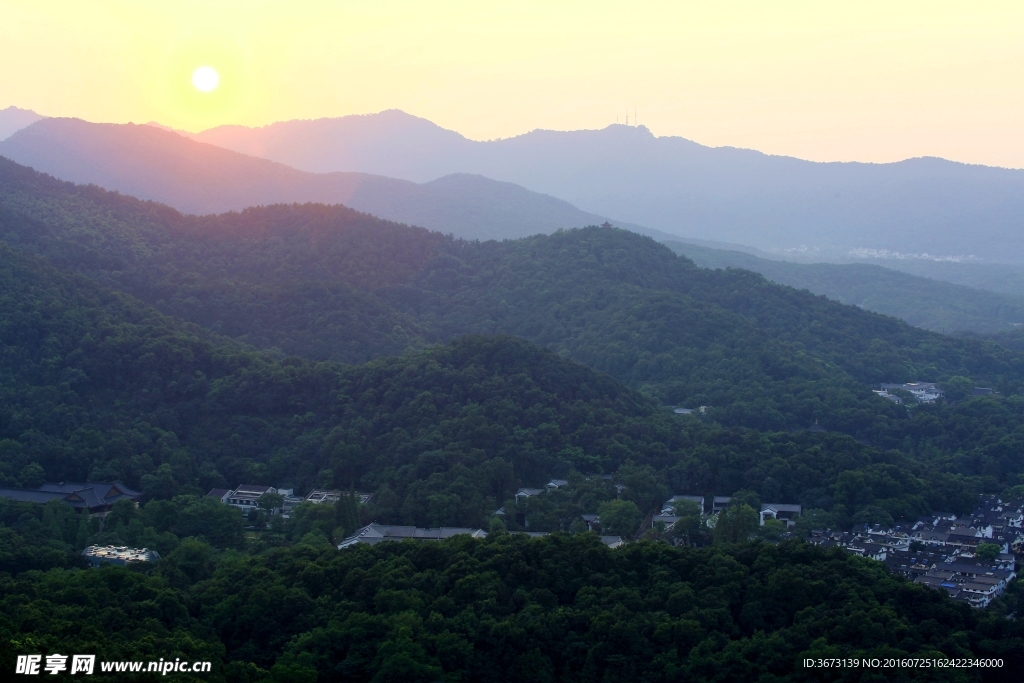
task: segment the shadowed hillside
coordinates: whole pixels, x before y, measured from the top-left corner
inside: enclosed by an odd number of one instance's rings
[[[11,243],[122,289],[167,312],[277,353],[354,362],[469,333],[516,335],[575,358],[669,404],[709,405],[723,422],[771,429],[804,427],[818,420],[831,428],[879,439],[886,419],[898,419],[903,410],[874,396],[869,389],[878,382],[970,376],[1011,390],[1020,380],[1015,357],[997,346],[925,333],[900,322],[771,283],[751,272],[702,270],[652,240],[621,230],[585,229],[516,241],[473,243],[379,220],[341,207],[275,206],[218,216],[192,217],[155,204],[60,182],[7,162],[0,183],[0,202],[6,209],[1,237]]]

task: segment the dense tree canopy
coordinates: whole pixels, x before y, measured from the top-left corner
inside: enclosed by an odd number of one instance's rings
[[[143,506],[117,505],[102,527],[61,505],[0,504],[0,667],[18,653],[80,647],[112,659],[179,656],[219,662],[214,680],[285,681],[384,680],[817,680],[797,664],[803,656],[977,655],[1021,665],[1018,587],[983,616],[895,577],[866,560],[790,542],[747,544],[751,536],[778,542],[780,528],[753,528],[759,502],[801,502],[811,523],[883,522],[939,509],[967,512],[979,494],[1024,484],[1024,400],[1020,354],[983,341],[945,337],[774,284],[748,272],[701,270],[650,240],[617,230],[583,229],[511,242],[470,243],[360,215],[343,207],[278,206],[208,217],[183,216],[160,205],[61,183],[0,159],[0,485],[33,487],[45,480],[120,480],[143,491]],[[244,518],[203,493],[241,483],[371,491],[371,504],[300,505],[286,522],[266,505]],[[684,505],[678,527],[650,534],[682,545],[644,542],[611,552],[587,531],[581,515],[599,513],[604,530],[630,537],[671,493],[737,495],[737,505],[712,523]],[[371,520],[424,526],[457,525],[493,529],[490,539],[335,549],[339,540]],[[165,559],[153,568],[84,570],[78,552],[90,542],[155,547]],[[871,383],[911,379],[942,381],[955,399],[907,409],[872,395]],[[909,680],[984,680],[990,671],[903,671]],[[568,483],[543,495],[514,500],[518,486],[542,487],[554,476]],[[668,405],[710,406],[703,414],[675,415]],[[1000,394],[970,397],[977,381],[999,388]],[[563,532],[532,541],[508,530]]]

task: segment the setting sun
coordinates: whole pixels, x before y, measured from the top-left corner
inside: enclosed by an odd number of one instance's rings
[[[210,92],[217,88],[219,81],[219,75],[216,70],[208,66],[200,66],[192,73],[192,82],[195,88],[202,92]]]

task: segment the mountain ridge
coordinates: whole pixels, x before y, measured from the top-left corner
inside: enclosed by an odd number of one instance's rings
[[[732,147],[711,148],[676,136],[655,137],[648,129],[615,124],[595,131],[536,131],[494,141],[474,141],[418,118],[392,110],[374,115],[276,123],[257,129],[209,129],[193,136],[197,139],[266,156],[299,168],[372,172],[423,182],[453,172],[477,173],[561,198],[588,211],[609,215],[679,236],[739,243],[765,249],[817,246],[831,255],[845,256],[853,249],[865,248],[950,255],[974,255],[993,262],[1024,262],[1024,246],[1016,246],[1016,217],[1024,207],[1024,171],[921,157],[885,164],[854,162],[815,162]]]
[[[465,174],[453,175],[422,184],[364,173],[314,174],[191,139],[181,133],[145,124],[94,124],[75,119],[50,118],[30,125],[0,144],[0,155],[68,181],[94,184],[137,197],[163,202],[181,211],[200,214],[239,211],[250,206],[295,202],[338,203],[388,219],[478,239],[508,238],[603,222],[607,218],[583,212],[565,201],[529,191],[513,184]],[[644,234],[668,236],[639,226],[621,224]]]

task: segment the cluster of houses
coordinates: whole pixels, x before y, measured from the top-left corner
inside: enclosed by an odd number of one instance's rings
[[[1015,553],[1024,552],[1024,500],[1007,501],[984,496],[970,515],[936,512],[913,521],[886,526],[857,525],[850,531],[813,530],[809,542],[825,547],[837,547],[884,563],[890,570],[920,584],[946,591],[954,598],[981,609],[1004,592],[1009,582],[1016,577]],[[58,499],[83,514],[104,517],[118,500],[138,501],[142,494],[116,482],[48,482],[35,489],[0,488],[0,498],[44,504]],[[315,489],[304,496],[296,496],[292,489],[242,484],[234,489],[212,489],[207,495],[244,512],[260,508],[261,499],[272,494],[276,496],[269,512],[286,516],[300,503],[333,504],[352,493],[339,490]],[[372,523],[360,529],[337,545],[339,549],[388,541],[437,541],[460,535],[481,538],[488,534],[482,529],[454,527],[424,528]],[[659,513],[650,516],[640,533],[649,528],[671,529],[690,509],[704,516],[715,515],[726,509],[733,499],[723,496],[675,495],[664,503]],[[160,560],[158,552],[152,550],[110,546],[90,546],[81,553],[94,566],[107,563],[123,565]],[[802,512],[801,505],[766,502],[758,511],[761,526],[774,518],[792,529]],[[514,497],[518,501],[569,485],[567,480],[551,479],[544,488],[520,488]],[[582,519],[590,531],[601,533],[600,516],[586,513]],[[627,542],[619,536],[601,536],[602,542],[613,549]],[[355,492],[358,502],[366,504],[373,494]],[[923,400],[930,396],[930,384],[921,389]],[[991,544],[987,554],[978,550],[982,544]],[[546,536],[546,532],[527,532],[532,537]],[[907,387],[924,383],[885,386]]]
[[[93,545],[84,549],[81,554],[92,566],[96,567],[106,564],[125,566],[136,563],[155,562],[161,559],[157,551],[146,548],[141,549],[124,546],[101,546]]]
[[[947,591],[953,597],[981,609],[1004,592],[1008,584],[1015,576],[1015,553],[1024,550],[1024,501],[1002,501],[997,498],[983,498],[972,514],[959,517],[952,513],[937,512],[908,523],[896,524],[891,527],[859,525],[849,532],[818,530],[812,532],[811,542],[824,547],[838,546],[850,552],[882,562],[893,572],[926,586]],[[998,551],[992,559],[978,557],[978,547],[982,544],[998,545]]]
[[[910,382],[901,384],[885,383],[881,384],[879,390],[872,390],[879,396],[898,404],[903,404],[903,399],[896,391],[907,392],[913,396],[918,403],[933,403],[944,396],[943,390],[935,383],[923,382]],[[992,388],[984,387],[974,387],[973,396],[986,396],[996,393]]]
[[[213,488],[206,497],[216,498],[226,505],[234,507],[245,513],[259,508],[261,499],[269,495],[281,495],[280,503],[266,509],[271,514],[280,514],[287,518],[295,507],[305,502],[316,504],[327,504],[332,505],[345,496],[354,495],[360,503],[365,504],[372,498],[372,494],[357,492],[348,492],[335,489],[314,489],[305,496],[294,496],[294,489],[257,485],[243,484],[234,489]]]
[[[669,530],[681,517],[686,505],[695,505],[702,515],[716,515],[720,513],[731,504],[732,498],[727,496],[714,496],[708,501],[705,496],[683,495],[675,495],[663,504],[661,512],[652,517],[650,525],[653,528],[661,524],[664,530]],[[759,511],[759,525],[764,526],[767,520],[774,519],[784,523],[788,529],[794,526],[802,511],[802,506],[794,504],[774,503],[761,504]],[[706,506],[710,501],[710,507]]]

